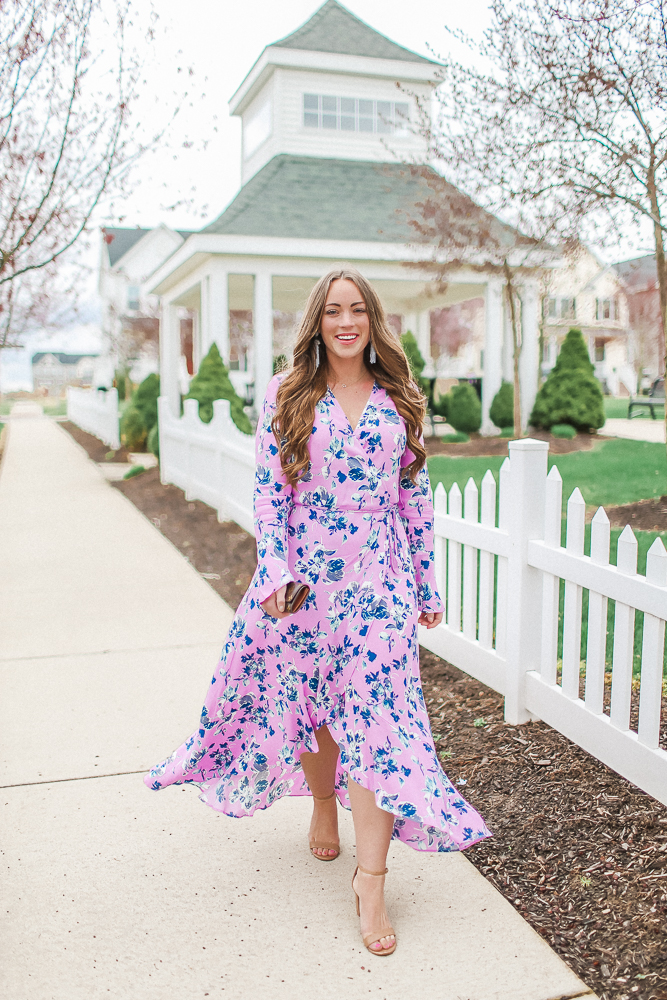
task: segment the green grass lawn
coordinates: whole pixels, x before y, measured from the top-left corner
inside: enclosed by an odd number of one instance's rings
[[[574,452],[549,458],[549,468],[556,463],[563,480],[563,497],[565,502],[577,486],[580,490],[588,506],[613,506],[661,496],[667,493],[667,453],[664,445],[618,439],[596,442],[592,450]],[[456,481],[462,491],[471,476],[479,487],[483,476],[489,468],[496,478],[503,461],[501,457],[468,457],[434,456],[427,461],[433,488],[441,481],[447,492]]]

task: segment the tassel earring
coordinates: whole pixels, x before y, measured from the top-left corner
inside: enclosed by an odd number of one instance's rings
[[[371,365],[376,364],[377,360],[377,355],[374,346],[371,341],[370,345],[369,356],[369,361]]]
[[[315,366],[317,370],[320,364],[320,354],[319,341],[319,337],[315,337]]]

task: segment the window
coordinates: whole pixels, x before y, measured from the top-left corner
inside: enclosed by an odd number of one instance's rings
[[[303,123],[305,127],[351,132],[360,132],[380,134],[406,134],[409,121],[409,105],[403,102],[381,101],[354,98],[312,94],[303,94]]]
[[[595,362],[603,362],[605,359],[605,351],[606,341],[597,337],[595,340],[594,353],[594,358]]]
[[[140,307],[140,291],[138,286],[134,285],[130,285],[127,289],[127,309],[131,311],[138,311]]]
[[[547,298],[546,314],[548,319],[555,321],[562,319],[570,320],[576,318],[576,299],[572,298],[554,298]]]
[[[601,321],[618,321],[618,299],[614,297],[606,299],[596,299],[596,320]]]

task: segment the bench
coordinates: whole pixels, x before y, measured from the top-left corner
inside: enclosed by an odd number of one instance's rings
[[[658,378],[654,382],[647,396],[631,397],[628,409],[628,420],[637,415],[632,412],[634,408],[648,408],[651,414],[651,418],[655,420],[655,415],[654,408],[664,407],[665,403],[665,382],[664,378]]]

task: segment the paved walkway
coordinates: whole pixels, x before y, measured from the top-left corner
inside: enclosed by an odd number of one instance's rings
[[[4,868],[0,994],[13,1000],[194,1000],[208,996],[236,1000],[358,1000],[369,995],[394,1000],[416,995],[442,1000],[550,1000],[593,995],[462,855],[420,855],[400,845],[391,847],[388,904],[399,935],[399,951],[388,960],[373,959],[361,947],[349,882],[354,866],[353,830],[349,815],[341,811],[343,856],[328,866],[308,857],[306,841],[309,799],[286,800],[248,821],[225,818],[199,803],[193,788],[171,788],[156,794],[145,789],[140,775],[193,729],[232,613],[189,564],[125,498],[106,483],[92,462],[53,420],[27,416],[10,422],[9,442],[0,473],[0,650]]]
[[[665,424],[664,419],[652,419],[644,417],[639,417],[631,420],[620,418],[608,418],[598,433],[603,436],[621,438],[658,443],[665,443]]]

